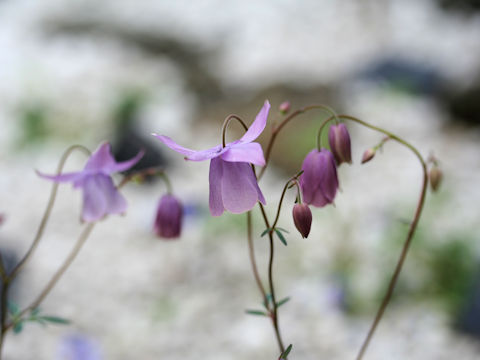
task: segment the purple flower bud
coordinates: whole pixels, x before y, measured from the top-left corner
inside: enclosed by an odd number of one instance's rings
[[[289,101],[285,101],[281,103],[279,107],[279,111],[284,115],[288,113],[290,110],[291,105]]]
[[[312,218],[312,214],[310,208],[305,204],[296,204],[293,208],[293,217],[294,223],[298,231],[299,231],[303,238],[307,238],[309,234],[311,228]]]
[[[154,230],[157,236],[170,239],[179,237],[181,232],[181,228],[183,216],[183,207],[177,198],[172,195],[168,194],[162,197],[159,201],[154,225]]]
[[[329,134],[328,135],[330,147],[333,154],[338,165],[344,162],[348,163],[352,163],[351,156],[351,147],[350,136],[346,127],[344,123],[341,123],[337,125],[332,125],[329,130]]]
[[[438,191],[439,188],[443,178],[443,174],[441,170],[440,170],[437,165],[433,166],[429,172],[429,178],[431,187],[434,192]]]
[[[329,150],[323,149],[319,151],[315,149],[310,152],[306,157],[302,165],[302,169],[304,172],[300,178],[300,184],[303,195],[303,200],[306,204],[310,204],[317,207],[322,207],[333,202],[338,188],[338,181],[335,161],[333,155]]]
[[[374,148],[368,148],[363,154],[361,162],[363,164],[369,161],[374,157],[376,152]]]

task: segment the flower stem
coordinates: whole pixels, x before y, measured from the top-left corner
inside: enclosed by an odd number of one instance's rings
[[[249,258],[251,263],[252,269],[256,283],[262,296],[264,305],[269,312],[270,308],[267,295],[259,275],[255,257],[253,239],[252,230],[252,226],[251,211],[247,211],[247,234],[249,253]]]
[[[226,132],[228,125],[232,119],[235,119],[239,121],[245,130],[246,131],[248,131],[248,128],[243,120],[238,116],[234,114],[231,114],[225,118],[224,123],[223,123],[221,132],[222,134],[222,146],[225,147],[226,145]]]
[[[421,215],[426,196],[426,192],[428,181],[427,167],[425,161],[417,149],[411,144],[397,136],[379,127],[374,126],[354,117],[346,115],[340,115],[339,118],[350,120],[358,123],[369,128],[380,132],[387,135],[387,137],[396,141],[410,149],[417,157],[421,164],[423,172],[423,180],[420,194],[416,209],[397,263],[386,293],[382,301],[367,335],[356,358],[357,360],[361,360],[367,349],[377,327],[390,301],[408,252],[411,243]]]

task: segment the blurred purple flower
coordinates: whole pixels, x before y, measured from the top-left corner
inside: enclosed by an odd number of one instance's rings
[[[80,335],[71,335],[64,338],[60,346],[58,360],[101,360],[101,355],[99,347],[96,342],[92,340],[87,337]]]
[[[329,150],[323,149],[320,151],[313,149],[306,157],[302,165],[303,174],[300,178],[300,183],[303,195],[303,200],[306,204],[310,204],[317,207],[322,207],[333,202],[338,188],[338,181],[335,161],[333,155]]]
[[[328,137],[331,150],[338,165],[345,162],[350,164],[352,162],[351,157],[351,145],[350,136],[346,126],[342,123],[337,125],[333,125],[330,127]]]
[[[223,146],[221,145],[202,151],[196,151],[182,147],[166,136],[154,134],[163,143],[175,151],[185,155],[186,160],[196,161],[211,160],[209,178],[210,187],[209,202],[210,213],[214,216],[219,216],[226,210],[235,213],[242,213],[249,210],[259,201],[265,204],[265,200],[256,179],[250,164],[265,166],[265,161],[261,145],[253,141],[258,137],[265,128],[270,106],[267,100],[248,130],[240,139]]]
[[[154,230],[157,236],[168,239],[177,238],[180,236],[183,217],[183,206],[177,198],[170,194],[166,194],[159,200],[154,226]]]
[[[73,182],[74,188],[82,188],[83,192],[83,202],[82,219],[87,222],[92,222],[100,219],[109,214],[117,214],[125,212],[127,207],[126,199],[117,191],[110,174],[127,170],[137,163],[144,154],[143,150],[130,160],[123,162],[116,162],[111,153],[110,144],[104,141],[90,157],[83,170],[79,172],[67,173],[56,175],[46,175],[37,171],[38,175],[44,178],[57,182]]]

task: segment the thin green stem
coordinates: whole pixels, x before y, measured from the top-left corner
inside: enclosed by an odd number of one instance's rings
[[[276,216],[270,231],[273,233],[274,230],[278,222],[284,197],[288,188],[290,188],[290,184],[292,183],[296,184],[298,179],[298,177],[302,175],[304,171],[302,170],[294,176],[287,181],[284,187],[278,204]],[[300,192],[298,188],[298,183],[297,185],[298,197]]]
[[[19,317],[20,319],[26,314],[39,306],[44,299],[50,292],[62,276],[72,263],[78,254],[88,238],[96,223],[88,223],[85,227],[79,237],[75,245],[71,251],[68,256],[60,267],[54,274],[50,280],[45,287],[33,302],[20,312]],[[10,329],[13,325],[13,323],[6,324],[5,330]]]
[[[255,257],[254,246],[253,241],[252,226],[251,211],[247,211],[247,236],[249,252],[249,257],[251,264],[252,269],[256,283],[261,294],[263,299],[263,301],[268,311],[270,308],[267,295],[262,282],[259,275]]]
[[[405,146],[413,152],[420,162],[423,172],[423,180],[420,194],[412,222],[411,223],[403,246],[393,274],[388,286],[387,291],[382,301],[367,335],[356,358],[357,360],[361,360],[366,351],[378,325],[390,301],[404,263],[416,229],[421,215],[425,200],[428,181],[427,167],[425,161],[418,150],[412,145],[406,141],[390,132],[352,116],[346,115],[340,115],[339,118],[350,120],[358,123],[369,128],[385,134],[389,138],[394,140]]]

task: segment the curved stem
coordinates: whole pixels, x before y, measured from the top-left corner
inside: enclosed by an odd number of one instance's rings
[[[30,247],[27,252],[24,256],[7,277],[11,281],[15,278],[23,267],[33,254],[37,247],[40,241],[50,216],[55,201],[59,183],[53,183],[51,192],[49,200],[45,211],[38,229],[34,239]],[[64,167],[65,163],[72,152],[76,150],[80,150],[84,152],[88,156],[90,156],[90,151],[86,147],[79,145],[73,145],[66,150],[62,156],[59,162],[57,169],[57,174],[60,174]]]
[[[249,258],[251,263],[252,269],[256,283],[262,296],[265,305],[268,311],[269,309],[269,304],[267,296],[263,285],[259,275],[255,257],[253,239],[252,230],[252,226],[251,211],[247,211],[247,234],[249,253]]]
[[[356,358],[357,360],[361,360],[363,357],[378,325],[390,301],[408,252],[411,243],[421,215],[426,196],[426,192],[428,181],[428,177],[426,164],[423,158],[417,149],[411,144],[397,136],[381,128],[369,124],[364,121],[352,116],[346,115],[340,115],[339,118],[350,120],[358,123],[369,128],[380,132],[387,135],[389,138],[394,140],[407,147],[413,152],[420,162],[423,170],[423,181],[419,199],[417,205],[413,218],[393,274],[386,293],[377,312],[374,320]]]
[[[277,126],[273,128],[271,136],[266,148],[265,155],[265,165],[262,169],[258,177],[259,181],[261,179],[268,165],[272,149],[278,134],[283,128],[286,125],[292,120],[299,115],[311,110],[318,109],[325,111],[331,114],[333,118],[339,119],[334,110],[327,106],[322,104],[313,105],[304,107],[293,112],[288,116]]]
[[[227,117],[224,121],[221,132],[222,132],[222,144],[224,148],[226,145],[226,130],[228,126],[228,125],[232,119],[235,119],[239,121],[245,130],[246,131],[248,131],[248,128],[242,119],[238,116],[234,114],[232,114],[228,116]]]
[[[32,303],[19,313],[20,318],[30,311],[38,307],[39,305],[50,292],[56,284],[61,277],[69,267],[72,263],[78,254],[90,234],[96,223],[89,223],[85,227],[77,241],[74,247],[59,269],[55,273],[42,291]],[[5,326],[5,330],[7,330],[13,326],[13,323],[10,323]]]
[[[284,197],[288,188],[290,188],[290,185],[293,181],[294,185],[297,181],[298,177],[302,175],[304,171],[302,169],[301,171],[287,181],[283,189],[279,202],[275,219],[270,231],[273,233],[274,230],[278,222]],[[300,196],[300,192],[298,188],[298,184],[297,183],[297,188],[298,196]]]

